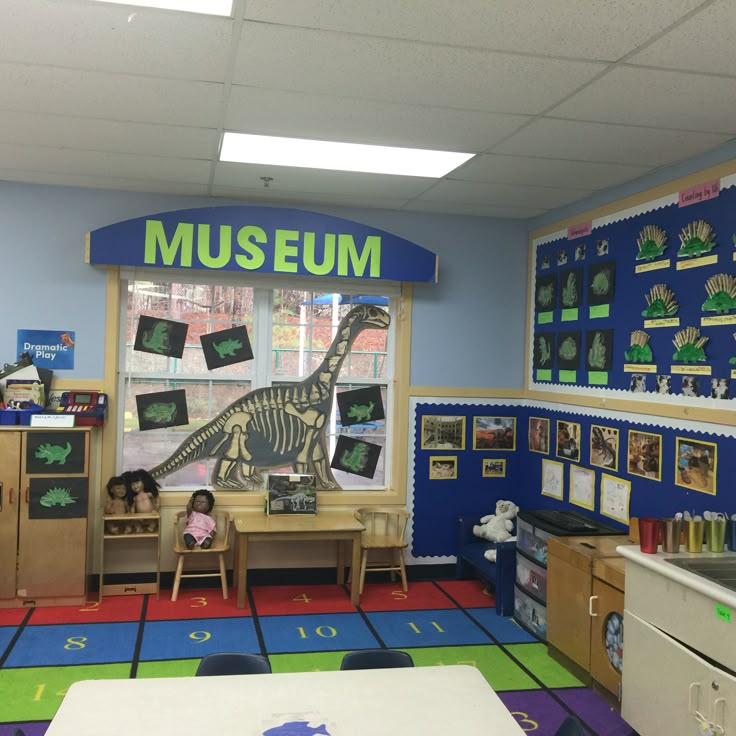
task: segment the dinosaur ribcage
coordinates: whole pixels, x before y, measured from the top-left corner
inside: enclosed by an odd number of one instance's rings
[[[309,427],[297,417],[290,415],[283,411],[271,410],[259,412],[252,417],[246,429],[247,435],[246,444],[256,462],[270,460],[274,455],[287,459],[301,450],[305,443]]]

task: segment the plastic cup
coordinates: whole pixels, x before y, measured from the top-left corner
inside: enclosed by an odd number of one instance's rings
[[[662,533],[662,548],[664,552],[671,553],[679,553],[680,549],[680,544],[681,524],[680,520],[670,519],[662,519],[661,523]]]
[[[688,520],[687,527],[686,548],[688,552],[695,553],[699,553],[703,551],[703,543],[705,524],[704,520],[693,521],[695,520]]]
[[[645,553],[656,553],[658,549],[659,540],[661,532],[661,524],[659,519],[651,518],[639,518],[638,523],[639,528],[640,546],[641,551]]]
[[[727,521],[726,541],[729,551],[736,551],[736,520],[732,519]]]
[[[720,553],[724,551],[724,546],[727,523],[725,519],[706,520],[707,538],[707,545],[708,551]]]

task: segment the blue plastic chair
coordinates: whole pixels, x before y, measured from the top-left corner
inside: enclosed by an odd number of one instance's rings
[[[215,653],[206,656],[202,659],[194,676],[217,676],[251,674],[267,674],[272,672],[268,659],[260,655],[244,653]]]
[[[413,667],[414,665],[412,658],[408,653],[402,651],[382,649],[360,651],[350,652],[344,655],[340,669],[343,670],[356,670],[386,668]]]
[[[569,716],[561,725],[556,732],[554,736],[586,736],[586,733],[579,719],[574,716]]]

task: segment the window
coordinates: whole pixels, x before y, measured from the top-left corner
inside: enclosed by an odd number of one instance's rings
[[[163,281],[161,272],[136,272],[124,274],[121,336],[121,394],[124,398],[123,428],[118,451],[118,467],[125,470],[141,467],[149,469],[168,458],[191,433],[215,417],[230,404],[257,387],[298,384],[318,368],[335,338],[337,325],[356,303],[378,304],[391,315],[397,312],[399,285],[382,281],[377,295],[365,295],[365,283],[339,281],[341,293],[334,293],[335,284],[298,278],[284,286],[284,280],[261,276],[246,284],[242,276],[227,281],[228,275],[219,274],[217,283],[204,281],[210,275],[186,273],[199,281]],[[388,418],[392,404],[394,323],[388,330],[368,329],[358,334],[338,373],[335,392],[379,386]],[[345,490],[382,490],[390,486],[390,423],[385,420],[342,427],[335,399],[327,430],[328,449],[331,460],[340,434],[383,446],[373,479],[333,469],[335,480]],[[141,432],[138,427],[135,395],[185,388],[189,421],[187,425]],[[140,315],[184,322],[189,326],[182,358],[174,358],[133,350]],[[201,335],[242,325],[246,325],[255,359],[208,371],[200,341]],[[164,490],[209,486],[216,461],[202,457],[162,479]],[[290,472],[290,467],[271,468],[272,472]],[[252,483],[247,489],[262,489]]]

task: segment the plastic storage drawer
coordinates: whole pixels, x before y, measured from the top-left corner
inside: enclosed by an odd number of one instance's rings
[[[517,549],[537,561],[546,566],[547,562],[547,541],[553,534],[536,527],[521,519],[517,518]]]
[[[536,563],[530,560],[521,554],[517,554],[516,567],[516,579],[517,587],[529,593],[542,601],[546,601],[547,589],[547,569]]]
[[[528,595],[517,585],[515,588],[514,611],[514,619],[520,623],[524,628],[546,641],[546,607]]]

